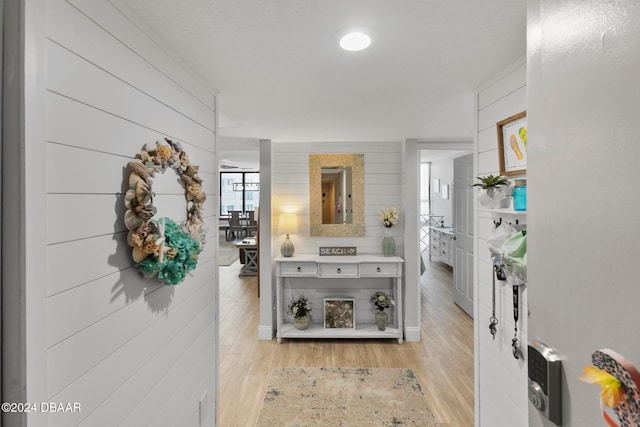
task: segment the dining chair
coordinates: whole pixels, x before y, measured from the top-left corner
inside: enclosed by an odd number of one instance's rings
[[[257,234],[258,226],[257,220],[255,218],[255,211],[247,211],[248,219],[247,223],[246,232],[247,237],[249,237],[253,236],[254,232]]]
[[[229,217],[229,224],[226,230],[225,236],[227,241],[233,240],[237,237],[240,237],[241,233],[244,233],[246,237],[246,226],[241,223],[241,219],[240,217],[241,211],[232,211],[228,211]]]

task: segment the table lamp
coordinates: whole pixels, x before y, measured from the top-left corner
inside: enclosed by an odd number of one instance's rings
[[[294,253],[295,248],[293,244],[290,239],[290,234],[297,234],[297,216],[294,214],[287,213],[285,214],[281,214],[279,218],[278,233],[279,235],[286,234],[286,237],[281,247],[281,254],[285,257],[291,257]]]

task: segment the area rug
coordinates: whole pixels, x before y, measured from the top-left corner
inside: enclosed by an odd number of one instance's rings
[[[440,426],[431,411],[416,377],[411,369],[379,368],[274,368],[272,373],[258,420],[256,425],[261,427],[286,426],[346,426],[350,427],[395,426],[419,426],[423,427]]]
[[[239,257],[239,249],[234,244],[241,241],[226,241],[223,234],[219,240],[218,263],[219,266],[229,266],[233,264]]]

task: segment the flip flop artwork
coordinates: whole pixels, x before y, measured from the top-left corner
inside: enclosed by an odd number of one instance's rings
[[[584,374],[579,377],[582,381],[594,384],[599,384],[602,388],[600,394],[600,405],[604,420],[609,427],[640,427],[640,372],[624,357],[610,349],[595,350],[592,356],[592,366],[583,367]],[[606,408],[610,408],[618,420],[617,423]]]

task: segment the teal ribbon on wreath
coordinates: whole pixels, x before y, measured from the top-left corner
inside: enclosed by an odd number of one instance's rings
[[[182,227],[169,218],[164,218],[165,226],[165,246],[169,247],[172,252],[176,252],[175,256],[170,257],[165,254],[162,264],[160,263],[157,256],[151,256],[136,264],[136,268],[144,274],[149,276],[153,276],[157,275],[158,280],[168,285],[176,285],[184,281],[186,274],[196,268],[198,255],[200,251],[200,245],[198,241],[183,231]]]

